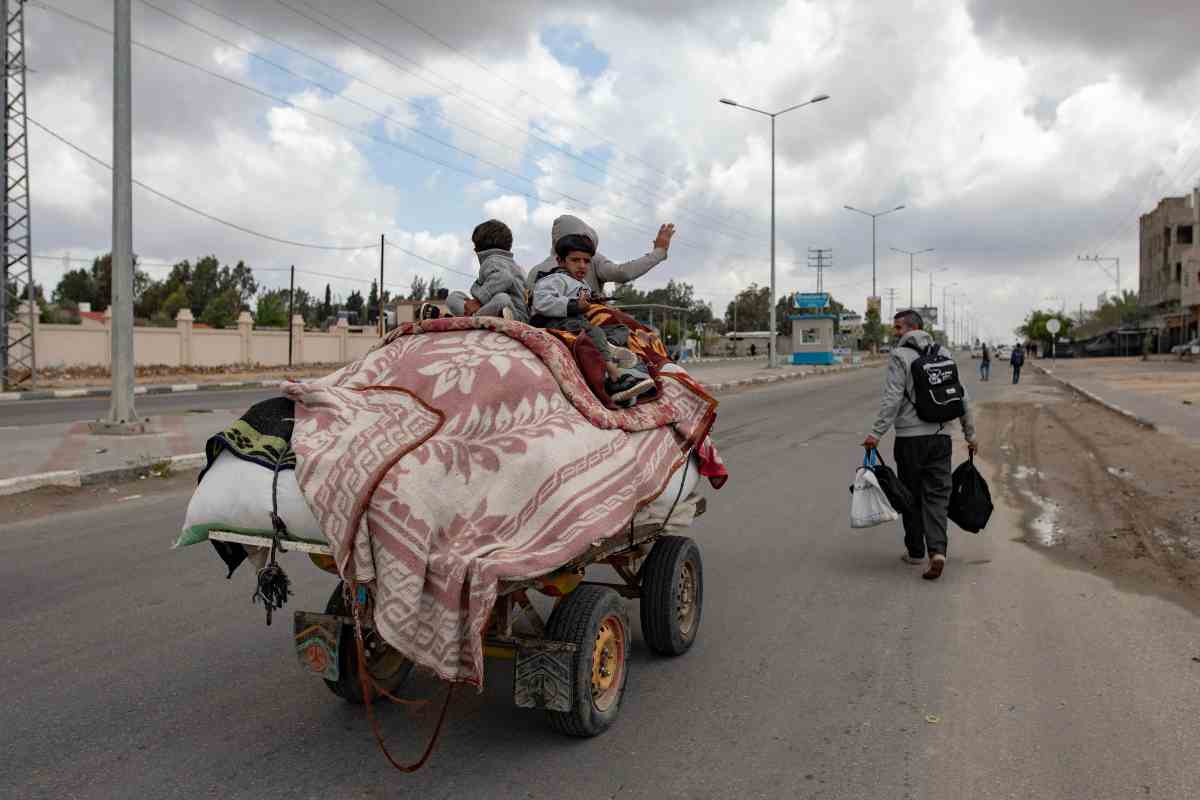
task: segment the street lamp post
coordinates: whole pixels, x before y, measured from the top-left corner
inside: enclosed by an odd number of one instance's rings
[[[793,110],[828,99],[830,95],[820,94],[803,103],[797,104],[773,113],[739,103],[727,98],[720,98],[719,103],[752,111],[771,118],[771,198],[770,251],[771,257],[770,280],[769,332],[768,345],[769,351],[768,368],[777,368],[776,327],[775,232],[775,118]]]
[[[915,270],[914,263],[914,259],[916,255],[933,252],[935,248],[928,248],[917,251],[910,251],[895,247],[891,247],[892,250],[898,252],[909,255],[910,259],[910,300],[909,307],[912,308],[915,306],[914,281],[914,274]]]
[[[950,346],[953,347],[956,338],[955,333],[950,327],[950,318],[949,309],[947,305],[947,290],[956,286],[960,285],[958,281],[943,286],[943,302],[940,310],[940,314],[945,315],[943,322],[943,331],[947,333]]]
[[[844,205],[844,209],[859,213],[868,216],[872,219],[872,297],[877,297],[876,268],[876,218],[904,209],[905,205],[901,204],[891,209],[880,212],[870,212],[859,209],[849,205]]]

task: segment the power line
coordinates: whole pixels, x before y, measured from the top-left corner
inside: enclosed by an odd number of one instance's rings
[[[211,221],[255,237],[278,243],[301,248],[329,251],[354,251],[379,248],[377,244],[355,245],[331,245],[300,242],[260,232],[210,214],[160,191],[135,178],[132,182],[144,190],[172,204]],[[27,120],[33,125],[79,154],[99,165],[111,171],[112,165],[94,155],[31,117]]]
[[[148,0],[138,0],[145,5],[199,32],[264,62],[298,79],[311,84],[345,101],[361,107],[437,143],[476,158],[474,154],[457,147],[338,92],[257,53],[158,6]],[[210,8],[195,0],[183,0],[207,13],[328,69],[400,102],[411,103],[413,98],[399,96],[363,78],[254,28],[228,15]],[[420,109],[444,121],[447,125],[457,128],[523,157],[525,153],[522,149],[456,121],[434,107]],[[554,144],[545,142],[571,158],[605,174],[606,168]],[[607,191],[613,191],[606,183],[575,174],[574,178]],[[680,205],[681,211],[710,224],[715,220]],[[749,233],[730,227],[734,234],[724,230],[715,231],[730,237],[748,239]],[[636,182],[630,182],[633,189],[649,192],[656,196],[659,189]],[[533,183],[534,179],[510,171],[503,167],[483,161],[516,178]],[[654,204],[617,192],[612,193],[653,209]],[[531,130],[510,124],[523,135],[538,138]],[[315,24],[321,23],[304,16]],[[340,35],[326,26],[330,32]]]
[[[428,155],[388,139],[360,129],[336,119],[296,104],[282,97],[221,74],[139,41],[133,40],[134,45],[164,58],[283,105],[298,112],[321,120],[350,132],[460,173],[486,180],[490,178],[471,170]],[[564,200],[623,223],[640,234],[645,232],[634,221],[617,213],[596,207],[579,198],[556,189],[548,189]],[[58,14],[98,31],[111,35],[111,30],[44,3],[31,1],[29,5]],[[547,203],[538,195],[497,182],[503,188],[539,203]],[[376,244],[359,247],[327,247],[303,244],[281,239],[274,239],[282,243],[324,249],[357,249],[378,248]],[[710,253],[714,251],[711,246],[681,242],[682,246]],[[213,219],[235,227],[226,221]]]

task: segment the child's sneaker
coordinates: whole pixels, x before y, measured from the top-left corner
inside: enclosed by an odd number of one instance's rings
[[[640,366],[640,361],[636,355],[629,349],[618,345],[610,344],[609,346],[615,363],[620,367],[624,369],[634,368]]]
[[[654,381],[647,376],[639,376],[635,371],[625,371],[617,380],[608,379],[605,383],[605,388],[612,400],[616,403],[636,398],[655,389]]]
[[[439,318],[441,314],[440,309],[434,303],[424,303],[419,307],[417,316],[419,320],[427,320]]]
[[[501,317],[507,320],[514,320],[514,315],[513,311],[511,307],[506,305],[502,307],[500,313]]]

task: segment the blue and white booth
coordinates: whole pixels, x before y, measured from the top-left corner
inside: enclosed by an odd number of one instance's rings
[[[788,316],[792,324],[792,364],[831,365],[838,361],[834,353],[836,316],[827,312],[830,298],[829,293],[798,293],[793,296],[793,306],[798,312]]]

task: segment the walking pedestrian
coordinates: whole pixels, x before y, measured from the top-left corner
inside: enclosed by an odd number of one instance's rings
[[[1015,385],[1019,383],[1021,370],[1025,360],[1025,352],[1021,344],[1017,343],[1013,349],[1010,358],[1010,363],[1012,370],[1012,383]]]
[[[991,352],[988,346],[985,342],[982,346],[980,369],[981,381],[990,381]]]
[[[913,310],[903,310],[895,315],[893,328],[896,345],[891,352],[879,414],[863,444],[868,451],[876,449],[880,440],[893,426],[896,432],[894,455],[899,477],[912,494],[913,506],[903,519],[906,553],[901,557],[907,564],[921,564],[928,554],[929,566],[923,577],[931,581],[939,578],[945,566],[948,546],[947,522],[952,483],[951,461],[952,441],[944,422],[926,422],[918,411],[914,362],[935,355],[939,364],[953,366],[953,357],[947,349],[936,344],[931,335],[923,330],[923,319]],[[971,455],[978,451],[973,413],[964,390],[961,396],[962,414],[959,419]],[[948,373],[956,379],[957,369]],[[945,376],[949,370],[942,369],[940,375]]]

